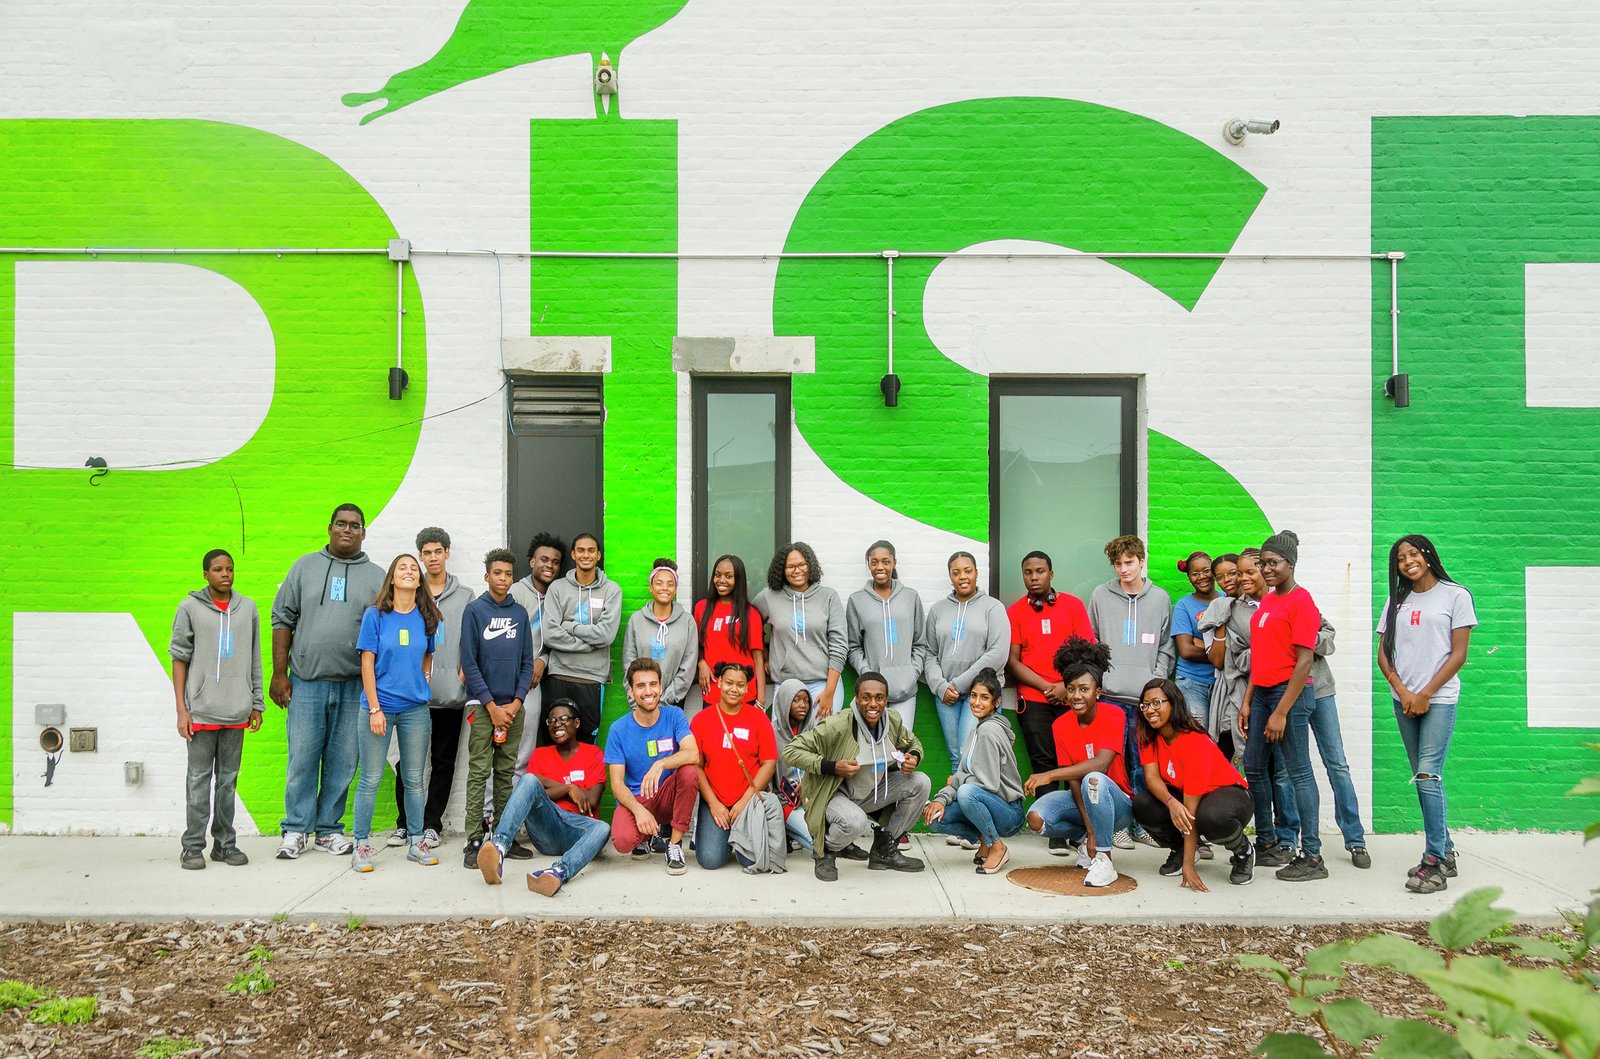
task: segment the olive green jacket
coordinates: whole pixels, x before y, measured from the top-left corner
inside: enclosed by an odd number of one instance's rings
[[[845,780],[831,770],[831,762],[848,759],[853,761],[860,750],[854,727],[858,715],[854,705],[821,721],[811,729],[794,738],[781,752],[781,761],[786,766],[798,768],[805,773],[801,786],[801,803],[816,852],[824,851],[825,808]],[[923,754],[922,744],[894,709],[885,709],[882,723],[889,724],[889,741],[901,753],[916,753],[920,765]]]

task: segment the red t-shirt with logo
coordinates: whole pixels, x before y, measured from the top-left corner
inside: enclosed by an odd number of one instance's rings
[[[580,743],[571,759],[564,759],[556,746],[537,747],[530,756],[527,769],[529,775],[548,779],[554,782],[574,785],[586,789],[604,780],[606,773],[603,751],[593,744]],[[567,797],[553,801],[558,808],[578,814],[578,806]],[[597,816],[593,811],[588,816]]]
[[[1078,598],[1068,593],[1059,592],[1053,605],[1047,604],[1037,611],[1026,595],[1007,608],[1007,613],[1011,629],[1011,644],[1020,647],[1019,661],[1050,683],[1060,683],[1060,676],[1054,666],[1054,656],[1059,647],[1075,635],[1094,643],[1095,637],[1085,606]],[[1046,702],[1042,692],[1019,683],[1017,688],[1019,697],[1028,702]]]
[[[1251,637],[1250,682],[1257,687],[1274,687],[1288,681],[1295,667],[1297,647],[1315,648],[1321,621],[1321,615],[1309,592],[1301,586],[1286,594],[1268,592],[1251,618]]]
[[[1149,744],[1140,748],[1141,765],[1155,764],[1163,782],[1187,795],[1202,796],[1228,786],[1248,787],[1246,782],[1207,734],[1193,731],[1183,731],[1169,744],[1158,736]]]
[[[714,673],[717,663],[724,661],[738,662],[756,668],[752,653],[740,651],[737,641],[738,623],[732,619],[732,601],[717,600],[701,646],[701,658]],[[758,612],[750,605],[744,620],[749,636],[750,651],[764,650],[762,637],[763,625]],[[694,605],[693,613],[696,629],[700,630],[704,609],[710,600],[701,600]],[[720,701],[720,693],[714,681],[703,697],[706,704],[715,705]],[[749,683],[746,702],[755,702],[757,690],[757,683],[753,678]]]
[[[754,778],[763,761],[776,761],[779,755],[774,731],[769,718],[763,711],[745,704],[736,715],[728,716],[718,707],[706,707],[691,720],[690,727],[704,761],[703,772],[714,793],[724,805],[734,805],[750,786],[745,770]]]
[[[1090,760],[1103,750],[1110,749],[1115,755],[1106,773],[1125,793],[1132,794],[1123,753],[1126,717],[1117,705],[1102,701],[1098,703],[1094,719],[1087,726],[1080,724],[1077,714],[1070,710],[1055,720],[1052,729],[1059,766],[1079,765]]]

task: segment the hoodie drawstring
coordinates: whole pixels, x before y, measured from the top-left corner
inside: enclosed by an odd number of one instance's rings
[[[232,599],[229,608],[222,610],[221,615],[222,620],[219,624],[219,633],[216,670],[216,679],[220,684],[221,678],[221,662],[224,657],[231,658],[232,654],[231,635],[231,627]]]
[[[958,601],[956,613],[951,629],[952,641],[958,643],[964,641],[965,627],[965,621],[968,605],[967,601]]]
[[[1128,605],[1124,628],[1124,645],[1130,645],[1136,643],[1138,618],[1137,607],[1137,596],[1127,596]]]
[[[791,629],[797,637],[803,637],[806,629],[805,610],[802,596],[789,592],[792,606]]]

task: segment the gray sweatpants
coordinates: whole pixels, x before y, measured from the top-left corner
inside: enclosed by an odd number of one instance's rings
[[[233,729],[194,731],[187,747],[186,828],[181,840],[184,851],[204,852],[208,819],[214,848],[226,851],[236,845],[235,816],[237,779],[240,770],[245,729]]]
[[[896,838],[909,831],[919,817],[929,798],[931,783],[928,776],[920,772],[907,774],[896,769],[887,774],[887,783],[864,801],[858,802],[847,795],[842,788],[829,801],[825,810],[825,844],[828,851],[835,852],[870,834],[873,828],[871,814],[890,809],[883,831]]]

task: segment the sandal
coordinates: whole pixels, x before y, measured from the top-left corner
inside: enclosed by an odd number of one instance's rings
[[[992,865],[986,862],[978,865],[975,873],[982,875],[994,875],[999,874],[1002,868],[1010,861],[1010,849],[1000,844],[1000,859]]]

